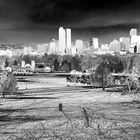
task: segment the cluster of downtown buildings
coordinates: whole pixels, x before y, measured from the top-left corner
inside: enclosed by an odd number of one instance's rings
[[[132,29],[131,28],[129,37],[122,37],[118,40],[114,39],[113,41],[108,44],[100,44],[98,38],[92,38],[92,40],[88,41],[84,41],[80,39],[75,40],[75,42],[72,42],[71,36],[71,29],[60,27],[58,33],[58,40],[52,39],[50,42],[46,43],[38,44],[34,43],[26,44],[13,44],[1,43],[0,46],[0,55],[3,55],[11,57],[11,56],[16,55],[44,55],[45,53],[49,54],[53,54],[68,55],[66,54],[72,55],[91,54],[95,54],[99,55],[106,54],[112,54],[119,53],[123,55],[123,54],[132,53],[140,53],[140,35],[137,35],[137,29]]]

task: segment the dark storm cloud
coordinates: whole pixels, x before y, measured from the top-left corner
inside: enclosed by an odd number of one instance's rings
[[[54,37],[57,37],[58,27],[62,26],[72,28],[72,35],[80,38],[82,35],[87,38],[94,35],[98,35],[103,37],[107,34],[114,34],[118,31],[122,35],[127,32],[129,32],[129,29],[133,27],[135,28],[139,28],[140,22],[140,11],[139,7],[140,3],[139,0],[129,0],[125,1],[121,0],[108,0],[104,1],[100,0],[0,0],[0,30],[2,34],[0,35],[0,39],[5,37],[9,39],[12,35],[15,40],[20,39],[18,40],[22,40],[23,33],[27,40],[34,37],[34,39],[41,39],[40,35],[41,36],[45,35],[46,38]]]
[[[20,2],[23,4],[26,8],[28,12],[27,17],[28,15],[28,18],[35,22],[40,22],[57,23],[74,22],[74,20],[79,20],[82,18],[84,18],[89,14],[93,12],[96,14],[94,15],[101,15],[105,12],[110,13],[108,12],[116,11],[132,4],[134,4],[134,1],[129,0],[125,1],[119,0],[109,0],[105,1],[101,0],[25,0]]]
[[[9,22],[11,21],[18,24],[24,22],[23,26],[27,25],[28,26],[34,24],[44,24],[47,26],[55,26],[66,25],[76,26],[74,25],[83,26],[105,26],[112,25],[113,21],[117,22],[116,23],[116,24],[120,24],[121,20],[123,21],[126,17],[130,17],[131,13],[129,12],[132,11],[132,13],[138,9],[138,4],[140,3],[136,0],[129,0],[125,1],[121,0],[108,0],[104,1],[100,0],[0,0],[0,18],[4,20],[4,21],[8,20]],[[116,17],[116,13],[120,13],[117,15]],[[121,18],[123,17],[124,19]]]

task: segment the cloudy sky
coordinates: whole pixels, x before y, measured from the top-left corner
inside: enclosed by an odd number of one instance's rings
[[[0,42],[23,42],[27,43],[34,42],[46,42],[53,38],[58,39],[58,28],[61,26],[72,29],[72,36],[73,40],[78,39],[90,40],[93,37],[99,37],[100,43],[107,43],[113,39],[118,38],[122,36],[129,36],[129,30],[132,28],[136,28],[140,30],[140,7],[139,9],[140,4],[139,0],[129,0],[125,1],[121,0],[104,0],[106,1],[98,0],[0,0]]]

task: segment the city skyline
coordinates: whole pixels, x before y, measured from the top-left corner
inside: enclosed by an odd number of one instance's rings
[[[89,40],[93,37],[97,37],[101,43],[108,43],[114,39],[114,38],[118,39],[123,36],[128,36],[129,34],[128,29],[135,28],[140,29],[139,25],[140,21],[139,17],[140,11],[138,6],[140,2],[137,0],[131,0],[125,1],[117,0],[113,1],[109,0],[104,2],[100,0],[96,1],[82,0],[59,0],[61,1],[53,0],[29,0],[31,1],[25,0],[0,0],[0,42],[9,42],[28,43],[37,42],[37,43],[50,41],[52,37],[53,38],[58,39],[58,35],[57,32],[59,27],[69,28],[72,29],[72,41],[77,40],[75,39]]]
[[[49,43],[44,43],[38,44],[40,43],[32,44],[10,44],[6,43],[2,44],[1,42],[0,46],[1,50],[0,51],[0,55],[8,56],[10,57],[16,55],[33,55],[31,56],[50,54],[69,55],[73,55],[73,56],[77,55],[93,54],[99,55],[108,54],[115,55],[115,53],[118,53],[122,55],[125,55],[129,53],[140,53],[140,35],[137,34],[138,30],[134,28],[131,29],[129,33],[130,33],[128,37],[120,37],[119,40],[116,39],[112,40],[109,44],[103,44],[99,43],[99,39],[94,37],[89,41],[84,41],[80,39],[76,39],[76,41],[75,42],[71,42],[71,29],[60,27],[58,31],[59,39],[59,40],[52,39]]]

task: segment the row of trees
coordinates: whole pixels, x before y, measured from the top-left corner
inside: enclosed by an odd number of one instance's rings
[[[32,56],[26,55],[18,56],[14,56],[10,58],[8,58],[4,56],[0,56],[0,63],[1,65],[4,61],[6,66],[11,65],[16,65],[21,64],[21,61],[24,60],[25,62],[30,64],[31,62],[31,60],[35,60],[36,63],[44,63],[45,66],[49,65],[54,66],[54,70],[57,71],[64,71],[68,72],[72,70],[73,69],[80,71],[83,69],[87,69],[94,68],[103,61],[105,56],[112,60],[113,63],[117,63],[120,60],[124,68],[124,69],[128,69],[130,64],[130,62],[134,62],[138,63],[139,55],[135,55],[117,56],[105,55],[99,56],[87,55],[83,55],[77,56],[79,55],[74,56],[70,55],[63,55],[63,56],[56,54],[49,54],[49,55],[45,53],[43,56]]]
[[[42,56],[31,56],[27,55],[21,56],[14,56],[10,58],[4,57],[6,56],[1,56],[1,63],[0,61],[1,65],[4,61],[5,65],[5,67],[13,65],[17,65],[22,63],[21,62],[23,59],[27,65],[28,62],[30,64],[33,59],[36,63],[42,63],[46,66],[53,66],[55,71],[63,71],[68,72],[72,70],[73,69],[78,70],[76,71],[80,71],[82,67],[81,66],[81,60],[82,56],[77,56],[79,55],[74,56],[70,55],[66,55],[62,56],[57,54],[53,54],[47,55],[49,54],[45,54]]]
[[[129,56],[115,56],[109,55],[93,56],[89,55],[83,56],[76,56],[66,55],[62,56],[54,54],[50,55],[45,55],[40,57],[34,56],[35,58],[33,58],[29,56],[22,56],[21,60],[20,59],[20,58],[13,60],[15,59],[12,59],[15,65],[16,65],[22,60],[25,60],[26,63],[31,63],[29,62],[33,59],[34,60],[36,59],[36,61],[41,63],[42,62],[48,64],[50,64],[54,66],[54,70],[57,71],[59,70],[68,72],[74,69],[78,71],[80,71],[83,69],[91,69],[93,73],[92,74],[92,79],[93,83],[97,83],[101,85],[104,91],[106,86],[106,85],[108,82],[108,78],[110,73],[114,72],[116,73],[121,72],[125,70],[131,70],[133,67],[134,65],[140,72],[140,64],[139,59],[140,61],[140,57],[139,55]],[[4,73],[6,72],[2,73],[0,81],[0,84],[2,88],[2,95],[4,98],[5,93],[10,91],[11,92],[15,92],[17,89],[17,82],[15,77],[10,73]],[[8,66],[9,62],[7,58],[6,58],[5,64],[7,64]],[[94,69],[94,73],[93,71]]]
[[[110,73],[114,72],[115,73],[126,71],[126,72],[133,73],[135,71],[136,73],[140,73],[140,55],[136,54],[134,55],[117,56],[107,55],[103,55],[95,57],[88,55],[84,57],[83,58],[81,65],[85,68],[83,69],[91,69],[91,67],[94,71],[94,75],[93,73],[92,79],[93,83],[97,83],[102,86],[103,90],[105,90],[105,86],[111,81],[110,77]]]
[[[95,78],[97,82],[98,80],[99,84],[100,82],[103,89],[104,91],[105,89],[105,87],[108,82],[109,82],[108,79],[110,73],[115,72],[115,73],[122,72],[124,70],[124,66],[122,61],[121,61],[119,57],[108,55],[104,55],[100,57],[99,60],[100,61],[96,69],[95,74]]]

